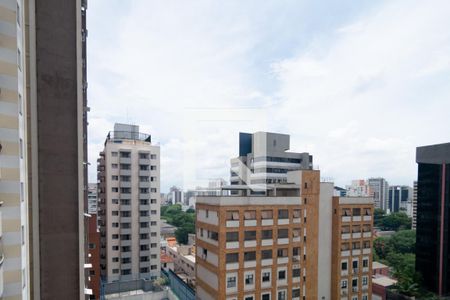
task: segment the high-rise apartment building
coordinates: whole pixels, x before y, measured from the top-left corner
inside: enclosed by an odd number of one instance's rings
[[[357,180],[352,180],[351,185],[346,186],[346,190],[347,190],[346,196],[353,197],[371,197],[373,196],[373,192],[371,187],[368,182],[368,181],[361,179]]]
[[[257,132],[252,134],[246,133],[240,133],[239,138],[239,156],[231,160],[231,175],[230,179],[231,185],[240,185],[245,184],[254,186],[253,190],[256,192],[257,185],[262,185],[270,183],[285,183],[287,179],[287,172],[291,170],[306,169],[312,169],[313,163],[313,157],[307,153],[302,153],[288,152],[290,145],[290,135],[264,132]],[[264,185],[260,188],[264,193]]]
[[[333,197],[332,262],[332,295],[331,299],[351,299],[370,300],[372,288],[371,286],[372,268],[372,240],[373,218],[372,218],[374,207],[373,198],[351,197]]]
[[[87,111],[86,56],[86,1],[74,1],[69,3],[53,0],[46,1],[26,0],[12,1],[0,0],[0,198],[3,203],[2,238],[4,258],[3,263],[3,299],[79,299],[85,297],[86,227],[87,198],[86,115]]]
[[[267,186],[266,195],[252,195],[250,188],[241,188],[241,196],[197,196],[197,214],[196,231],[197,229],[196,250],[197,273],[196,286],[198,298],[203,300],[214,299],[303,299],[318,299],[318,219],[320,180],[320,171],[306,170],[304,171],[294,171],[288,175],[290,184],[271,184]],[[230,186],[231,190],[238,188]]]
[[[417,181],[414,181],[413,184],[413,189],[412,208],[412,229],[415,230],[417,226],[417,185],[418,187]]]
[[[197,195],[196,218],[196,280],[197,298],[203,300],[217,299],[236,300],[269,300],[284,299],[301,300],[324,299],[371,300],[370,286],[373,198],[347,198],[333,197],[334,191],[333,183],[320,182],[320,170],[310,170],[311,165],[307,164],[304,169],[287,171],[282,182],[267,183],[257,188],[258,193],[254,193],[254,184],[247,185],[240,182],[221,188],[225,191],[231,191],[231,195]],[[341,268],[344,261],[348,261],[348,270],[347,275]],[[349,229],[353,231],[349,236],[341,232]],[[344,211],[348,215],[341,217]]]
[[[88,255],[89,273],[87,279],[87,288],[89,289],[90,299],[100,299],[101,272],[100,271],[100,232],[98,224],[97,213],[97,203],[98,201],[97,184],[90,183],[88,186],[88,212],[89,216],[88,221]]]
[[[409,215],[412,215],[412,203],[413,189],[408,186],[403,186],[395,185],[389,187],[389,207],[390,212],[396,212],[403,211]]]
[[[368,184],[372,193],[375,208],[377,208],[382,209],[386,211],[388,208],[389,190],[389,186],[387,181],[383,178],[369,178],[368,180]]]
[[[417,217],[416,240],[416,271],[421,273],[425,287],[441,296],[450,296],[450,290],[450,178],[450,143],[419,147],[416,149],[416,161],[418,165],[417,196]]]
[[[160,147],[152,144],[150,135],[139,132],[139,127],[134,125],[115,124],[114,131],[110,132],[106,138],[104,150],[100,154],[98,161],[99,217],[101,236],[101,262],[102,274],[108,282],[117,280],[146,279],[154,279],[160,275]]]

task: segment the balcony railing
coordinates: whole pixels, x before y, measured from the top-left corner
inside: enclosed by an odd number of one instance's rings
[[[143,133],[138,132],[126,131],[110,131],[107,136],[105,143],[106,145],[106,141],[111,140],[139,140],[149,142],[151,142],[151,135]]]

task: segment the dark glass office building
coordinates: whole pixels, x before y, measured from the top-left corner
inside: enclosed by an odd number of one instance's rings
[[[443,296],[450,296],[450,250],[449,246],[450,238],[450,143],[419,147],[417,148],[416,155],[416,161],[418,165],[417,218],[416,263],[416,270],[422,274],[425,287],[431,291]]]

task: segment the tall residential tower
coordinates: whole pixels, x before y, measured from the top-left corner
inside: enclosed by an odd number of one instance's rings
[[[159,146],[152,144],[150,135],[139,132],[139,127],[135,125],[115,124],[114,130],[107,135],[104,149],[100,154],[98,161],[99,219],[101,235],[101,262],[102,276],[109,282],[117,280],[146,279],[154,279],[160,276],[160,152]]]

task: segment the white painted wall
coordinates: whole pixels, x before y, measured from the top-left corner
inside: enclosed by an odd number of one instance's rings
[[[318,249],[319,249],[318,258],[318,282],[321,282],[318,286],[318,299],[331,299],[331,280],[332,232],[332,198],[334,190],[334,183],[320,183],[319,215],[318,213],[319,220]]]

